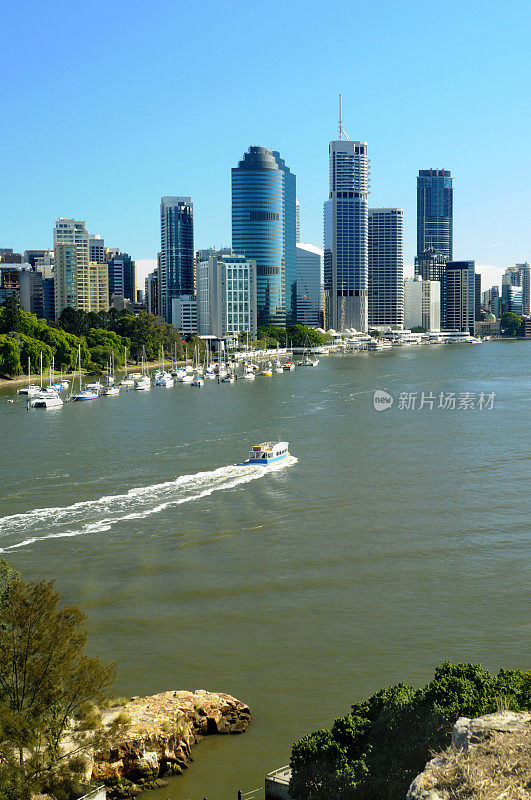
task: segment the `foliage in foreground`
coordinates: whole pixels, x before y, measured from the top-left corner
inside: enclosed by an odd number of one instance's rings
[[[297,347],[304,347],[321,346],[329,342],[333,339],[330,335],[321,333],[315,329],[301,324],[293,324],[283,328],[276,326],[259,326],[257,334],[258,341],[266,340],[268,346],[276,346],[277,342],[282,347],[287,344]]]
[[[104,727],[96,704],[105,700],[115,675],[115,665],[104,666],[97,658],[91,658],[84,653],[87,638],[84,615],[78,608],[66,605],[59,607],[59,596],[50,582],[26,583],[1,560],[0,563],[0,800],[25,800],[37,791],[48,791],[58,798],[68,796],[70,787],[85,771],[87,754],[110,746],[122,732],[127,721],[122,720],[108,728]]]
[[[350,713],[334,722],[331,730],[319,730],[303,738],[293,746],[291,759],[292,775],[289,791],[293,800],[330,800],[331,796],[337,800],[403,800],[411,782],[431,757],[431,751],[444,749],[450,743],[452,726],[459,716],[473,717],[496,711],[501,706],[514,710],[523,710],[531,707],[531,673],[502,669],[495,677],[480,666],[467,663],[455,664],[447,662],[436,668],[433,680],[420,690],[402,683],[381,690],[366,700],[353,705]]]

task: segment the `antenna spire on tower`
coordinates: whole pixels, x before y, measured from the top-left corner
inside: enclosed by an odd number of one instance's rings
[[[342,96],[343,95],[339,94],[339,140],[341,140],[343,135],[347,141],[352,141],[351,137],[347,134],[343,126],[342,121]]]

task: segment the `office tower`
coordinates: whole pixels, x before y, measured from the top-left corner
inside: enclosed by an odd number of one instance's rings
[[[153,272],[148,274],[145,280],[145,293],[144,291],[146,312],[156,315],[159,315],[158,288],[158,267]]]
[[[190,197],[170,196],[163,196],[161,200],[160,210],[161,222],[161,245],[159,279],[159,313],[168,323],[172,323],[172,300],[181,295],[194,295],[194,240],[193,205]]]
[[[107,263],[106,250],[103,238],[99,235],[89,235],[89,261],[97,263]]]
[[[522,317],[523,311],[523,289],[521,285],[509,284],[502,284],[502,292],[501,296],[502,302],[502,313],[510,312]]]
[[[444,255],[436,253],[432,246],[420,255],[415,257],[414,262],[414,274],[420,276],[423,280],[436,281],[441,282],[446,261]]]
[[[298,200],[296,198],[296,242],[298,243],[301,241],[300,236],[300,204]]]
[[[296,319],[297,323],[316,328],[323,325],[324,305],[324,268],[323,259],[324,253],[323,249],[312,244],[298,242],[296,246],[297,280],[297,286]]]
[[[368,325],[368,214],[369,168],[366,142],[340,140],[329,142],[329,198],[324,205],[324,273],[325,295],[325,327],[341,331],[350,328],[366,332]]]
[[[20,302],[20,278],[23,271],[31,268],[29,264],[25,264],[9,261],[5,263],[0,262],[0,306],[9,296],[15,296]]]
[[[451,261],[453,256],[453,192],[451,172],[443,169],[419,170],[417,181],[417,256],[421,256],[432,247],[436,253],[444,256],[445,261]]]
[[[517,266],[512,267],[508,267],[502,276],[502,285],[508,285],[521,286],[521,276]]]
[[[61,218],[56,223],[54,230],[54,267],[55,289],[55,314],[57,320],[65,307],[77,308],[87,312],[92,311],[97,312],[109,309],[108,282],[108,269],[106,263],[91,262],[89,258],[89,236],[84,221]]]
[[[482,303],[481,300],[481,276],[479,273],[475,273],[475,320],[477,321],[481,320]]]
[[[20,287],[20,305],[23,310],[35,314],[38,318],[43,318],[43,277],[41,273],[31,268],[25,270],[21,270],[19,277]]]
[[[22,256],[20,253],[14,253],[12,248],[0,248],[0,263],[7,264],[19,264],[23,263]]]
[[[461,331],[467,331],[474,335],[475,285],[475,262],[471,261],[447,262],[443,275],[443,282],[441,294],[442,298],[442,310],[443,324],[446,329]]]
[[[232,168],[232,244],[234,252],[242,254],[257,262],[257,303],[258,325],[284,325],[296,320],[296,178],[286,165],[279,153],[260,146],[251,146],[236,168]]]
[[[128,253],[117,252],[114,253],[108,261],[109,289],[109,296],[111,299],[113,295],[122,296],[127,299],[132,303],[136,302],[136,264]]]
[[[232,333],[248,333],[251,338],[256,337],[257,327],[257,266],[255,261],[241,254],[219,254],[211,255],[205,260],[199,262],[197,267],[198,283],[198,329],[200,334],[223,338]]]
[[[403,245],[403,210],[396,208],[376,208],[368,210],[368,326],[402,327],[404,323]]]
[[[527,262],[515,265],[519,275],[519,284],[522,288],[522,314],[527,316],[531,315],[531,265]]]
[[[407,278],[404,282],[404,328],[410,330],[415,327],[423,327],[427,331],[439,331],[441,326],[440,285],[439,281],[423,280],[420,275],[413,278]]]
[[[171,304],[172,312],[172,323],[175,328],[178,329],[182,336],[189,336],[197,333],[198,327],[198,317],[197,300],[194,295],[180,295],[172,298]]]

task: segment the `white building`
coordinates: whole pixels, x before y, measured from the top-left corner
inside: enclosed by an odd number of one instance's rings
[[[404,283],[404,327],[408,329],[421,326],[428,331],[440,331],[441,323],[440,292],[440,281],[423,281],[419,275],[412,278],[407,278]]]
[[[325,295],[325,329],[340,330],[353,329],[366,332],[368,327],[368,216],[369,164],[366,142],[339,139],[329,143],[329,198],[324,204],[324,273]]]
[[[368,323],[370,327],[390,327],[401,328],[404,324],[403,251],[403,208],[371,208],[368,213]]]
[[[181,295],[172,299],[172,323],[174,327],[178,329],[182,336],[188,336],[198,333],[198,308],[196,298],[192,295]]]
[[[241,254],[211,254],[208,259],[198,263],[197,271],[198,307],[199,329],[200,335],[213,336],[221,339],[231,333],[247,333],[252,337],[256,337],[257,327],[257,268],[256,261]]]
[[[312,244],[296,242],[297,283],[296,318],[297,323],[316,328],[323,324],[324,301],[324,294],[323,249]]]

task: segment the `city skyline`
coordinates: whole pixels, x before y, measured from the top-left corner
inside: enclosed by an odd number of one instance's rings
[[[377,11],[338,2],[337,10],[346,22],[340,29],[326,9],[310,4],[303,18],[294,8],[282,6],[282,32],[274,42],[249,17],[248,9],[237,0],[225,9],[209,2],[187,10],[161,2],[136,15],[122,1],[105,6],[97,1],[78,13],[75,41],[66,35],[74,22],[61,5],[46,9],[32,2],[4,11],[5,50],[4,123],[0,136],[6,161],[0,220],[0,242],[16,250],[51,246],[50,229],[59,215],[87,220],[89,229],[130,253],[138,263],[140,281],[156,258],[159,234],[158,199],[166,194],[191,196],[196,208],[196,247],[230,244],[230,169],[251,143],[280,151],[297,178],[302,240],[322,246],[322,202],[327,193],[327,143],[336,136],[337,94],[343,92],[345,126],[353,138],[369,142],[372,165],[371,206],[404,208],[404,251],[406,267],[412,267],[416,248],[416,179],[419,169],[447,167],[454,177],[454,258],[474,258],[486,284],[497,282],[506,267],[529,259],[527,231],[531,202],[522,178],[529,156],[523,140],[531,112],[522,99],[527,93],[526,70],[522,68],[531,11],[512,1],[505,8],[508,29],[500,25],[498,6],[486,2],[480,14],[453,1],[441,6],[384,3]],[[178,76],[181,63],[195,54],[191,43],[200,35],[204,52],[184,83]],[[341,55],[356,25],[357,63],[345,64]],[[128,49],[142,53],[137,65],[123,59],[116,36],[127,37]],[[88,122],[87,97],[93,98],[108,112]],[[433,44],[444,30],[445,59],[431,59]],[[197,124],[208,108],[209,117],[239,122],[212,126]],[[60,34],[62,47],[47,46],[43,59],[43,43]],[[484,167],[498,162],[500,146],[504,153],[503,171]],[[221,68],[216,50],[222,36],[225,67]],[[32,217],[18,213],[31,195]],[[163,137],[172,139],[171,150],[159,145]],[[430,97],[437,85],[437,102],[418,101]],[[492,197],[505,197],[506,203],[492,204]],[[93,52],[105,52],[105,58],[94,61]],[[430,63],[430,70],[418,71],[420,63]],[[64,104],[65,94],[77,99]]]

